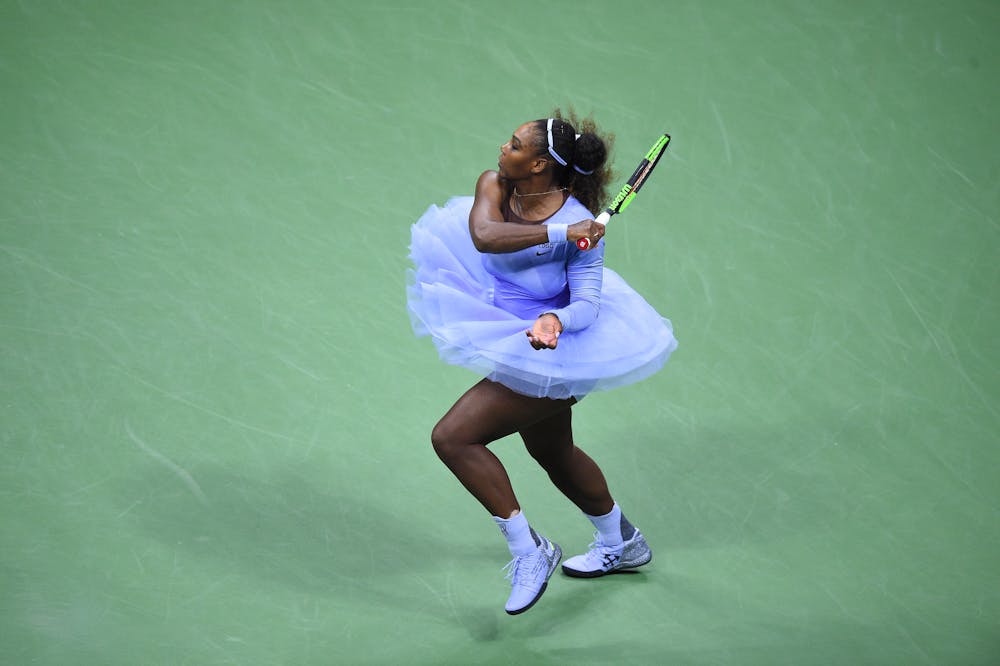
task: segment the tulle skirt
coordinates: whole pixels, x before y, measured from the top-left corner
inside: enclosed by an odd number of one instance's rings
[[[494,278],[483,268],[479,252],[474,248],[467,228],[472,197],[455,197],[443,207],[431,206],[412,227],[410,258],[414,266],[407,271],[408,309],[415,334],[430,335],[444,361],[467,368],[527,396],[561,399],[583,396],[594,391],[611,389],[640,381],[660,370],[677,344],[670,324],[616,273],[604,267],[601,307],[596,321],[585,329],[561,334],[556,350],[533,350],[525,333],[535,323],[493,305]]]

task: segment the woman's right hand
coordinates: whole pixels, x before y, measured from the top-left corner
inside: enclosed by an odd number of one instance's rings
[[[600,239],[605,235],[605,226],[592,219],[581,221],[571,225],[567,229],[567,242],[575,244],[580,238],[588,238],[591,248],[595,247]]]
[[[557,315],[553,313],[544,313],[537,318],[531,330],[526,331],[527,336],[532,347],[537,350],[546,349],[555,349],[558,343],[558,339],[563,330],[562,324]]]

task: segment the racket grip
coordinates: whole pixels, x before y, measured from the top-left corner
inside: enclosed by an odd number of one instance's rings
[[[590,238],[584,237],[577,240],[576,243],[577,247],[581,250],[588,250],[591,246]],[[595,221],[602,225],[606,225],[610,219],[611,214],[606,210],[599,214]]]

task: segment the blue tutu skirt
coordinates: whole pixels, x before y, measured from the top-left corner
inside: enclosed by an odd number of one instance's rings
[[[533,350],[525,333],[535,320],[520,318],[492,304],[494,279],[483,267],[480,253],[474,248],[467,225],[473,197],[455,197],[442,208],[432,205],[412,227],[410,257],[414,267],[407,271],[408,309],[415,334],[431,336],[443,361],[464,367],[527,396],[560,399],[583,396],[593,391],[611,389],[640,381],[660,370],[677,344],[670,324],[616,273],[604,267],[600,313],[594,323],[582,330],[562,333],[556,349]]]

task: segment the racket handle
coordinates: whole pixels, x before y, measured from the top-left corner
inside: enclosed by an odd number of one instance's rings
[[[577,240],[576,243],[577,247],[581,250],[588,250],[591,246],[590,238],[584,237]],[[599,214],[595,221],[602,225],[606,225],[611,218],[611,214],[606,210]]]

